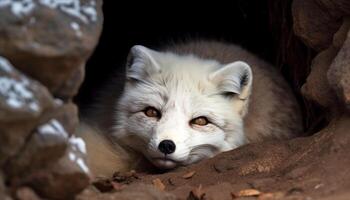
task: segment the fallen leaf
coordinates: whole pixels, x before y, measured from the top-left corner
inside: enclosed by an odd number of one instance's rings
[[[117,182],[112,181],[111,184],[116,191],[120,191],[125,188],[125,185],[121,184]]]
[[[159,178],[155,179],[152,181],[152,182],[154,186],[158,189],[162,191],[164,191],[165,187],[165,186]]]
[[[193,191],[192,189],[187,199],[188,200],[204,200],[205,198],[205,194],[202,189],[202,185],[198,185],[200,186],[198,188],[194,188]]]
[[[192,171],[188,173],[187,173],[182,176],[184,179],[188,179],[193,177],[195,175],[196,171]]]
[[[169,184],[173,186],[175,186],[175,185],[174,181],[170,178],[169,177],[168,182]]]
[[[259,195],[258,200],[272,200],[279,199],[283,199],[284,195],[282,192],[276,192],[274,193],[263,193]]]
[[[261,192],[255,189],[244,189],[246,190],[242,190],[237,193],[231,193],[232,198],[245,197],[255,196],[259,196],[261,193]]]
[[[136,171],[132,170],[128,172],[116,172],[113,174],[112,181],[115,181],[116,182],[128,184],[133,182],[134,180],[139,179],[138,174],[137,176]]]
[[[92,183],[99,191],[103,193],[105,192],[109,192],[114,189],[113,188],[113,187],[110,180],[106,179],[106,180],[101,179],[101,180],[96,181]]]
[[[233,200],[234,199],[238,198],[238,196],[235,196],[237,195],[233,192],[231,192],[231,196]]]

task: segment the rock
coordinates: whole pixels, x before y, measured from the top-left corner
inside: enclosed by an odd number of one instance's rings
[[[66,150],[68,138],[68,134],[60,122],[56,119],[52,119],[46,123],[39,126],[35,132],[31,136],[29,140],[21,151],[5,165],[4,169],[8,177],[12,177],[16,176],[20,179],[22,177],[33,172],[46,167],[53,163],[63,156]]]
[[[36,0],[16,1],[11,0],[0,3],[0,54],[5,56],[21,70],[34,78],[38,80],[48,88],[54,96],[66,99],[70,98],[76,94],[84,76],[84,68],[86,61],[94,49],[98,41],[102,27],[102,0],[74,0],[58,1]]]
[[[329,47],[332,42],[333,36],[335,32],[340,28],[341,22],[339,19],[341,15],[340,11],[337,16],[333,16],[328,13],[329,10],[324,8],[319,5],[319,0],[306,1],[302,0],[294,0],[292,6],[293,23],[293,28],[296,35],[300,37],[303,41],[308,46],[312,48],[317,51],[321,51]]]
[[[128,187],[120,192],[114,193],[96,194],[95,192],[91,191],[85,191],[75,199],[80,200],[88,200],[92,199],[97,200],[135,200],[133,199],[152,200],[158,199],[167,200],[172,200],[179,199],[176,196],[163,191],[161,191],[150,185],[142,184],[137,184],[132,187]]]
[[[325,10],[327,10],[328,14],[336,18],[337,17],[342,16],[346,16],[350,14],[350,2],[347,0],[335,0],[337,1],[331,0],[314,0],[314,2],[318,3],[321,9],[322,8]]]
[[[327,72],[334,58],[337,54],[338,50],[334,47],[331,47],[325,50],[320,53],[313,59],[311,67],[311,72],[307,78],[306,83],[303,85],[301,90],[303,95],[308,99],[316,102],[324,107],[329,107],[337,102],[334,97],[335,93],[331,88],[328,82],[327,77]]]
[[[40,200],[40,199],[35,192],[31,189],[27,187],[22,187],[18,189],[17,188],[16,195],[17,199],[20,200]]]
[[[90,176],[90,171],[86,164],[85,152],[86,154],[85,144],[83,140],[72,135],[69,140],[69,145],[66,151],[64,156],[56,163],[52,164],[44,169],[34,172],[23,180],[21,184],[28,185],[32,187],[39,195],[45,198],[54,199],[72,199],[76,194],[80,192],[89,184]]]
[[[14,68],[5,58],[0,57],[0,131],[1,129],[0,138],[0,166],[9,157],[15,155],[20,149],[31,132],[39,123],[41,116],[42,115],[54,107],[53,99],[47,90],[47,89],[37,82],[27,77]]]
[[[333,36],[338,30],[342,22],[343,17],[349,16],[350,12],[350,1],[346,0],[339,0],[335,1],[329,0],[313,0],[309,1],[299,0],[295,0],[292,5],[293,21],[294,24],[293,27],[295,34],[301,38],[307,46],[311,47],[315,50],[320,51],[324,50],[332,44]]]
[[[348,32],[350,29],[350,17],[346,17],[348,18],[344,18],[342,26],[339,29],[334,35],[333,40],[333,46],[339,49],[342,47],[347,37]]]
[[[350,30],[347,35],[347,37],[342,47],[338,53],[330,67],[330,68],[327,74],[327,77],[331,86],[336,92],[338,96],[345,105],[350,109],[350,52]]]
[[[37,82],[27,77],[12,66],[6,58],[0,56],[0,107],[2,112],[0,114],[0,122],[12,122],[30,119],[35,118],[41,115],[45,109],[45,108],[53,105],[52,98],[48,91],[41,85]]]
[[[334,96],[336,95],[329,83],[327,74],[333,61],[342,47],[347,37],[347,34],[350,27],[350,19],[345,19],[342,26],[338,30],[334,35],[332,42],[333,41],[329,48],[321,52],[313,59],[311,68],[311,72],[307,78],[307,82],[303,85],[302,90],[303,95],[309,99],[316,102],[324,107],[329,107],[336,106],[338,100]],[[333,74],[329,76],[335,76]]]
[[[9,198],[8,195],[6,193],[6,189],[4,183],[3,177],[0,171],[0,199],[3,200],[11,200],[10,196]]]
[[[64,127],[69,136],[75,132],[77,127],[79,123],[78,114],[78,109],[76,105],[72,103],[67,103],[63,105],[58,107],[55,111],[55,115],[54,116]]]
[[[282,143],[277,145],[275,144],[265,145],[268,147],[272,147],[270,148],[274,150],[266,151],[263,150],[265,149],[254,148],[256,149],[250,149],[253,151],[249,152],[245,152],[253,156],[251,158],[247,158],[245,159],[245,163],[241,165],[238,169],[238,174],[242,176],[246,176],[249,175],[262,173],[263,174],[269,173],[279,167],[290,154],[290,149],[287,147],[281,142]]]

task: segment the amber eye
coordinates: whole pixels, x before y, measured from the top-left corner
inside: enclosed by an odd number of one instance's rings
[[[160,112],[156,109],[153,107],[147,107],[144,111],[145,115],[149,117],[153,117],[160,118]]]
[[[204,126],[208,124],[209,122],[207,118],[205,117],[198,117],[193,119],[192,119],[190,123],[195,125]]]

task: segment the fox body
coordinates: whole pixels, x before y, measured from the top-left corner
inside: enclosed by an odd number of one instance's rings
[[[131,48],[126,67],[126,78],[124,86],[120,91],[112,84],[104,91],[99,104],[91,111],[86,124],[81,127],[79,133],[87,142],[89,160],[92,170],[96,174],[108,175],[114,171],[125,170],[136,167],[138,158],[144,158],[158,168],[167,169],[188,165],[213,156],[221,152],[231,150],[250,142],[256,142],[268,139],[279,139],[290,138],[301,132],[302,126],[300,113],[298,105],[290,89],[279,73],[271,66],[250,53],[234,45],[216,42],[199,41],[174,45],[161,51],[156,51],[137,45]],[[92,127],[92,122],[96,124]]]

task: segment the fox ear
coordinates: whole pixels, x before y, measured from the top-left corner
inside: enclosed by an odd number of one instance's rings
[[[231,96],[234,95],[238,95],[239,99],[244,100],[248,98],[250,94],[251,90],[252,82],[252,72],[250,66],[246,63],[241,61],[237,61],[226,65],[209,75],[209,79],[217,84],[220,93]]]
[[[132,47],[128,56],[126,67],[126,75],[128,80],[135,80],[140,81],[144,80],[152,74],[160,71],[160,67],[159,66],[155,59],[156,55],[157,57],[158,52],[152,50],[140,45],[136,45]]]

